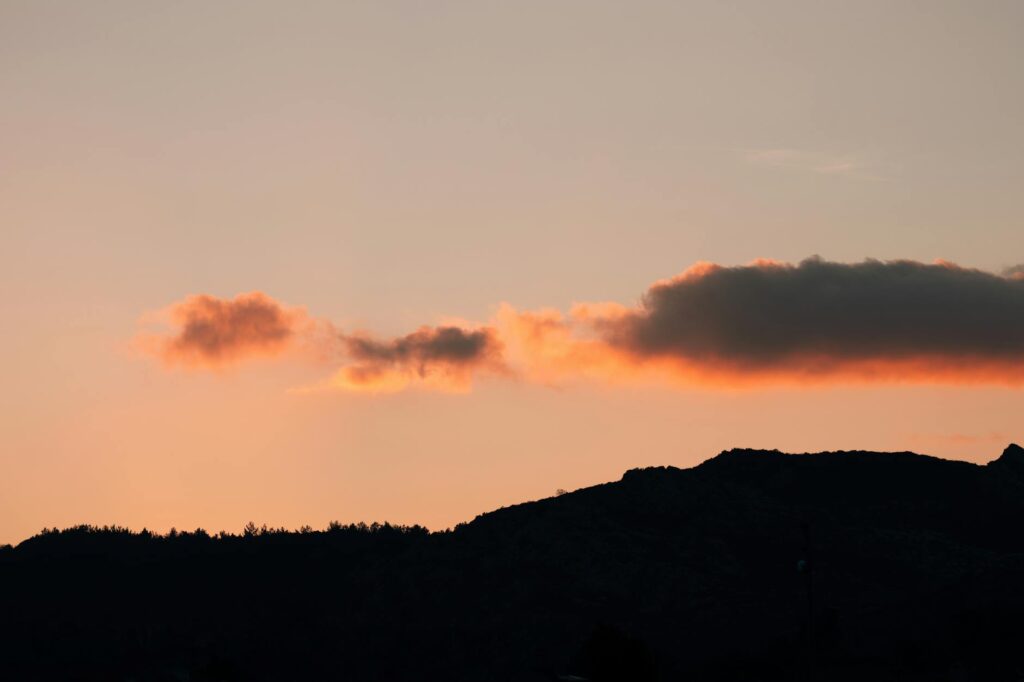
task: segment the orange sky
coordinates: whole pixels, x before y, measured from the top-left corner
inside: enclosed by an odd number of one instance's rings
[[[803,451],[846,448],[905,449],[987,462],[1011,440],[1022,441],[1016,302],[1024,245],[1020,168],[1024,167],[1024,91],[1018,85],[1024,10],[1017,3],[761,2],[313,3],[297,9],[278,2],[151,3],[114,0],[97,5],[6,2],[0,10],[0,311],[5,322],[0,341],[0,542],[17,542],[46,526],[88,523],[239,530],[248,520],[277,526],[380,519],[443,528],[495,507],[617,478],[630,466],[688,466],[733,445]],[[864,277],[749,281],[814,256],[838,266],[907,259],[923,265],[907,287]],[[658,290],[701,261],[725,267],[728,278],[698,280],[708,287]],[[966,268],[965,279],[944,279],[938,259]],[[850,295],[831,305],[823,291]]]

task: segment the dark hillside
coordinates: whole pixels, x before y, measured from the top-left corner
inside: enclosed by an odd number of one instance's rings
[[[333,526],[328,531],[292,533],[251,529],[243,537],[184,532],[162,537],[113,529],[79,528],[42,534],[0,553],[0,679],[181,680],[538,680],[580,677],[596,680],[1024,680],[1024,532],[1024,450],[1011,445],[999,459],[984,467],[906,453],[841,452],[799,455],[747,450],[728,451],[692,469],[656,468],[628,471],[620,481],[488,513],[449,532],[430,534],[419,528]]]

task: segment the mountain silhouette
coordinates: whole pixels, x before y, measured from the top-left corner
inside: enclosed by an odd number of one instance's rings
[[[327,530],[291,532],[248,526],[242,535],[175,532],[163,536],[117,528],[50,529],[0,553],[0,680],[629,680],[904,680],[1023,680],[1024,660],[1024,449],[1011,444],[999,458],[984,466],[909,453],[839,452],[793,455],[773,451],[731,450],[692,468],[657,467],[627,471],[621,480],[487,513],[450,531],[431,533],[420,527],[332,524]]]

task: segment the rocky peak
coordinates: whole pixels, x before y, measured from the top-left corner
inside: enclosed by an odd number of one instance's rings
[[[1017,476],[1024,478],[1024,448],[1014,443],[1010,443],[1005,449],[999,458],[988,464],[995,469],[1005,472],[1011,472]]]

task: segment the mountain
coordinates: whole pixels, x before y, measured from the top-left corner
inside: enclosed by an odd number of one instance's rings
[[[620,481],[494,511],[450,531],[431,533],[417,527],[332,525],[327,531],[284,532],[249,527],[243,536],[174,533],[168,536],[84,527],[42,533],[0,553],[0,680],[630,680],[1023,680],[1024,669],[1024,449],[1013,444],[986,466],[908,453],[840,452],[794,455],[774,451],[730,450],[691,469],[659,467],[627,471]]]

